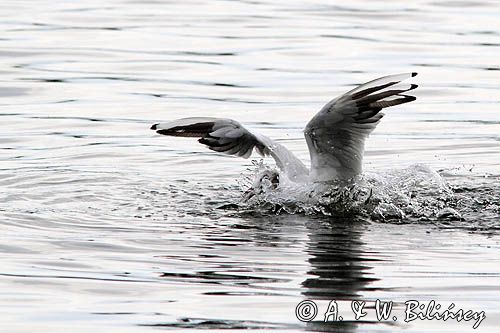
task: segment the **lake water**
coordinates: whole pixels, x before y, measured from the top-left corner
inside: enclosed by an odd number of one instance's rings
[[[477,332],[497,332],[500,325],[500,19],[500,2],[491,0],[447,1],[215,1],[21,1],[5,0],[0,3],[0,228],[0,328],[2,332],[154,332],[162,328],[228,332],[246,329],[289,332],[302,331],[365,332],[472,332],[473,321],[412,321],[345,320],[341,323],[322,323],[322,307],[316,320],[303,324],[294,314],[300,300],[391,301],[401,310],[407,300],[432,301],[487,314]],[[245,189],[240,180],[252,175],[253,161],[214,154],[193,140],[155,135],[148,127],[155,122],[190,116],[230,117],[281,142],[307,162],[308,154],[302,131],[308,120],[330,99],[358,84],[386,74],[417,71],[417,101],[390,109],[367,143],[364,167],[368,176],[386,182],[383,188],[405,198],[404,216],[370,215],[336,217],[322,211],[278,211],[264,207],[235,208]],[[443,183],[447,193],[436,193],[426,177]]]

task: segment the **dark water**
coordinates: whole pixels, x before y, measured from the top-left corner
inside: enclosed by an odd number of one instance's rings
[[[55,3],[48,1],[3,1],[0,5],[0,221],[0,328],[6,332],[84,332],[93,331],[146,332],[161,329],[312,331],[362,332],[371,331],[445,332],[472,331],[472,322],[426,321],[378,323],[374,320],[321,324],[321,316],[307,325],[295,318],[295,306],[302,300],[392,300],[399,306],[407,300],[433,301],[487,313],[477,332],[496,332],[500,324],[500,240],[499,236],[500,110],[500,4],[496,1],[360,1],[342,2],[300,1],[83,1]],[[281,142],[307,161],[308,154],[301,129],[326,101],[357,84],[383,75],[417,70],[417,102],[390,110],[368,141],[364,168],[372,181],[383,180],[391,198],[400,193],[417,210],[395,218],[354,217],[338,218],[322,214],[220,209],[238,201],[244,190],[239,185],[253,163],[209,152],[192,140],[161,138],[148,129],[152,123],[187,116],[231,117]],[[412,196],[405,192],[406,179],[415,179],[421,165],[449,188],[446,199],[429,191]],[[448,207],[460,215],[445,214]]]

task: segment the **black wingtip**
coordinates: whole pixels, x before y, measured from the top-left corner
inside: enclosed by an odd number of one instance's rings
[[[409,90],[413,90],[417,88],[419,86],[416,84],[411,84],[410,89],[409,87],[408,92]]]
[[[416,100],[417,98],[415,96],[400,94],[402,95],[398,95],[398,96],[402,96],[404,98],[401,100],[405,101],[403,103],[411,102]]]
[[[158,125],[159,124],[153,124],[150,129],[152,130],[156,130]]]
[[[163,129],[159,129],[161,130],[157,130],[157,133],[163,135],[171,135],[175,136],[175,132],[172,133],[171,131]]]
[[[416,72],[412,72],[411,75],[413,77],[417,76],[419,74]]]

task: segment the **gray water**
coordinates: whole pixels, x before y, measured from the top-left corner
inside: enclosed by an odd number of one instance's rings
[[[32,1],[2,1],[0,5],[0,227],[0,324],[1,332],[152,332],[162,328],[227,332],[240,330],[365,332],[370,331],[444,332],[473,331],[471,322],[441,321],[385,322],[370,320],[321,323],[321,315],[308,325],[295,318],[295,307],[301,300],[391,300],[400,307],[406,300],[435,301],[487,314],[477,332],[497,332],[500,325],[500,224],[499,220],[500,134],[500,3],[496,1],[277,1]],[[253,176],[256,162],[221,155],[208,151],[194,140],[158,136],[148,129],[152,123],[188,116],[230,117],[281,142],[307,162],[308,153],[301,129],[325,102],[357,84],[383,75],[419,71],[416,102],[392,108],[368,140],[364,166],[369,187],[379,190],[376,207],[337,216],[330,211],[305,205],[283,209],[283,201],[271,199],[252,206],[239,207],[247,178]],[[261,162],[272,168],[272,159]]]

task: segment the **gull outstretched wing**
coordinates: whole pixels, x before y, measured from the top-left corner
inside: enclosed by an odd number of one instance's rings
[[[308,170],[300,160],[284,146],[263,135],[256,133],[252,133],[236,121],[229,119],[205,117],[193,117],[191,118],[185,118],[165,123],[154,124],[151,128],[161,135],[187,137],[197,137],[199,142],[205,145],[210,149],[214,151],[247,158],[251,155],[254,149],[263,156],[269,155],[273,157],[278,167],[285,172],[290,179],[296,181],[305,180],[308,174]]]
[[[305,135],[311,158],[311,180],[318,181],[326,181],[338,179],[349,179],[361,173],[365,139],[375,128],[384,115],[380,111],[384,108],[410,102],[417,98],[403,94],[418,87],[414,83],[405,89],[386,89],[414,76],[418,73],[409,73],[386,76],[363,84],[326,104],[311,120],[305,128]]]

